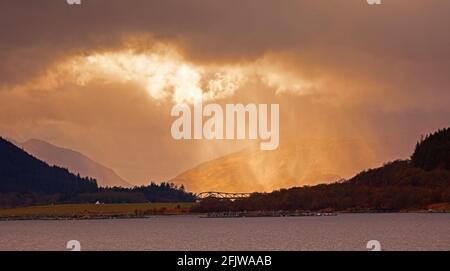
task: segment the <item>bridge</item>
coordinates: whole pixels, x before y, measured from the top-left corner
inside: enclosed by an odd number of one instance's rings
[[[251,193],[237,193],[219,192],[203,192],[196,195],[199,200],[210,199],[223,199],[234,200],[239,199],[246,198],[250,197]]]

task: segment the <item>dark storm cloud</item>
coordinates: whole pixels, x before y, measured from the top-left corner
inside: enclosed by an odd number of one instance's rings
[[[195,57],[215,60],[244,59],[255,57],[269,51],[291,50],[300,55],[307,54],[312,50],[320,52],[344,65],[356,54],[362,53],[394,61],[399,59],[436,65],[440,70],[449,68],[449,56],[450,38],[447,27],[450,23],[450,2],[435,0],[428,1],[406,0],[385,1],[381,6],[370,6],[363,0],[336,0],[332,1],[306,0],[269,1],[265,0],[229,0],[225,1],[209,0],[128,0],[84,0],[81,6],[69,6],[62,0],[34,1],[22,0],[5,0],[0,3],[0,28],[1,38],[0,45],[2,60],[1,71],[3,80],[18,77],[17,72],[27,73],[33,68],[45,63],[69,50],[79,50],[100,46],[111,45],[113,41],[118,41],[121,35],[133,33],[148,33],[159,39],[178,40]],[[29,59],[29,65],[19,58]]]

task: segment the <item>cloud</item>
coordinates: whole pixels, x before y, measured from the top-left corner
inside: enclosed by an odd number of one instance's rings
[[[392,144],[383,161],[408,154],[416,139],[422,134],[448,124],[450,97],[450,37],[448,33],[450,1],[430,0],[385,0],[381,6],[371,7],[362,0],[337,1],[303,0],[230,0],[224,1],[186,0],[84,0],[80,7],[69,6],[63,1],[4,0],[0,2],[0,134],[20,139],[39,138],[82,151],[138,183],[151,178],[158,180],[166,179],[198,163],[241,148],[247,142],[173,142],[170,136],[170,109],[174,102],[193,102],[200,97],[207,101],[222,103],[279,103],[281,112],[281,134],[298,138],[368,138],[387,137]]]
[[[299,74],[287,71],[280,62],[275,66],[270,56],[244,63],[235,62],[214,65],[202,63],[196,63],[185,59],[174,45],[156,43],[149,49],[138,51],[134,48],[123,47],[115,50],[101,51],[70,55],[65,57],[46,68],[37,76],[16,85],[11,86],[12,89],[27,91],[35,90],[48,91],[54,91],[71,84],[83,87],[92,84],[125,84],[142,89],[152,98],[157,101],[165,101],[169,99],[174,103],[194,103],[201,100],[206,102],[233,97],[236,91],[245,88],[248,81],[258,82],[272,89],[278,94],[285,92],[296,94],[304,94],[316,87],[316,83],[301,78]]]

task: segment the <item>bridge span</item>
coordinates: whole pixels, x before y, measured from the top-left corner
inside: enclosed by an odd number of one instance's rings
[[[199,200],[210,199],[225,199],[234,200],[239,199],[246,198],[250,197],[251,193],[239,193],[219,192],[203,192],[198,194],[197,195],[197,196]]]

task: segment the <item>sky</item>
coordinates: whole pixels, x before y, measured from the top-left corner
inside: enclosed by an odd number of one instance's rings
[[[177,103],[189,103],[199,97],[210,103],[264,103],[280,105],[280,131],[282,139],[296,140],[340,138],[379,142],[370,146],[383,154],[372,165],[399,158],[407,158],[420,136],[450,125],[450,15],[450,2],[445,0],[383,0],[383,5],[369,6],[365,0],[226,0],[83,0],[80,6],[70,6],[63,0],[1,0],[0,8],[0,135],[21,141],[36,138],[79,151],[112,168],[131,183],[138,184],[169,179],[198,164],[242,149],[253,143],[246,141],[175,141],[170,134],[172,106]]]

